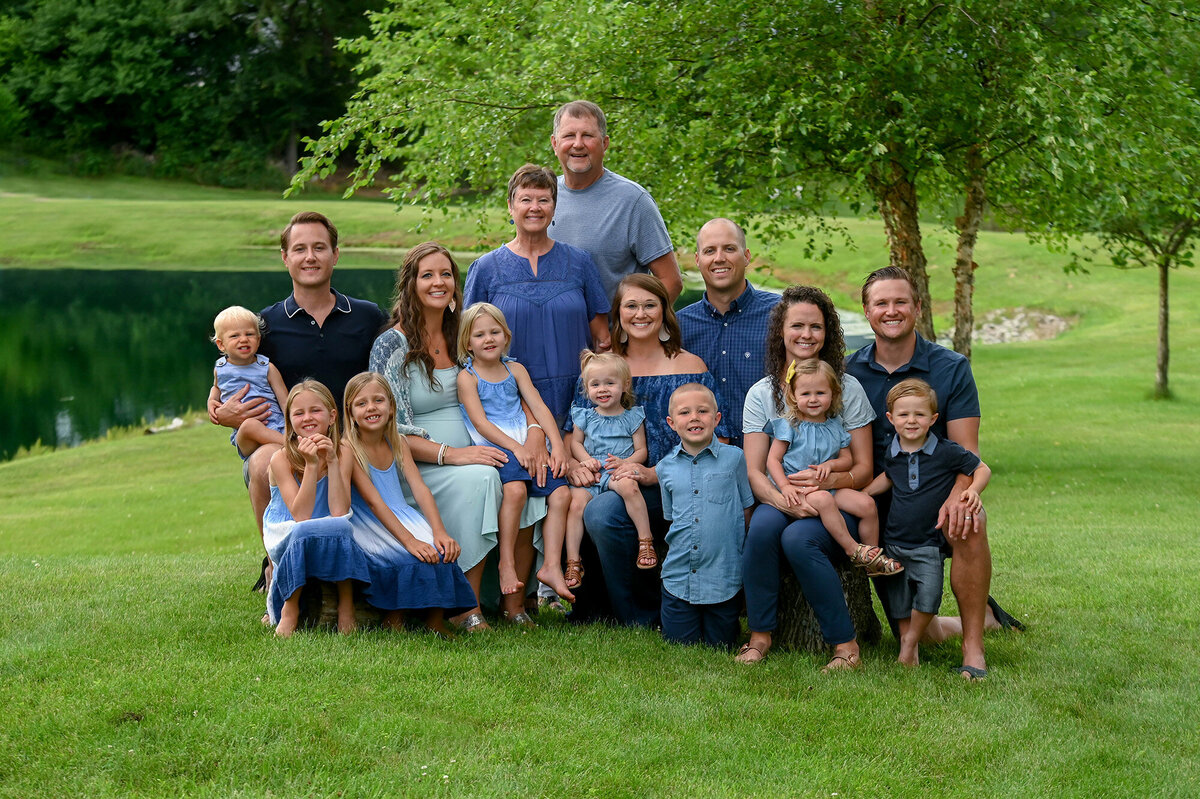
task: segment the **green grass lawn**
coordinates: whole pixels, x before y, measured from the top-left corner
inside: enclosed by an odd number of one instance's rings
[[[822,656],[777,653],[756,668],[739,667],[723,652],[667,646],[651,633],[550,623],[533,632],[504,631],[447,644],[426,635],[303,633],[281,642],[259,624],[262,598],[249,592],[260,554],[228,436],[205,425],[163,435],[119,438],[0,464],[0,579],[7,601],[0,631],[0,796],[168,796],[948,796],[1195,797],[1200,780],[1200,740],[1195,726],[1200,629],[1198,474],[1200,470],[1200,331],[1189,322],[1200,312],[1200,275],[1185,270],[1173,280],[1173,401],[1149,400],[1153,379],[1155,276],[1100,268],[1089,276],[1064,276],[1059,259],[1012,236],[989,233],[980,241],[978,307],[1039,307],[1077,320],[1057,341],[977,347],[974,363],[984,409],[983,454],[996,473],[987,491],[997,598],[1029,625],[1026,634],[988,634],[989,681],[969,686],[949,672],[959,661],[953,646],[927,649],[915,672],[894,665],[895,641],[865,651],[866,668],[856,674],[821,675]],[[776,277],[811,280],[849,298],[865,269],[880,262],[882,239],[874,222],[850,222],[858,247],[823,263],[802,262],[785,245],[771,252]],[[297,204],[232,194],[213,200],[226,216],[207,235],[260,227],[264,238]],[[92,200],[94,215],[160,213],[190,237],[197,197]],[[929,232],[935,297],[948,300],[950,259],[939,232]],[[328,201],[347,229],[387,205]],[[51,205],[26,199],[15,213]]]

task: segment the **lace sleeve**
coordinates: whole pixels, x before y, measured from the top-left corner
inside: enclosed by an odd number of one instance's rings
[[[413,416],[409,388],[409,379],[404,373],[404,360],[409,350],[406,338],[398,331],[392,329],[386,331],[377,338],[371,349],[369,364],[369,370],[383,375],[395,395],[396,405],[395,411],[397,432],[402,435],[416,435],[426,439],[431,439],[427,431],[412,424]]]

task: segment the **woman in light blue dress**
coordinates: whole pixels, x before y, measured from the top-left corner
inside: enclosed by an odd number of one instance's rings
[[[456,380],[461,368],[456,359],[459,316],[462,305],[458,269],[448,249],[432,241],[411,248],[399,270],[389,327],[380,334],[371,350],[370,370],[384,375],[396,398],[396,430],[405,437],[423,480],[432,494],[447,530],[462,548],[458,561],[476,595],[480,596],[488,554],[496,547],[501,486],[497,470],[508,458],[496,447],[474,445],[461,416]],[[533,525],[545,515],[545,500],[530,497],[523,512],[517,550],[518,569],[532,570],[535,545],[541,545]],[[472,631],[488,629],[479,606],[453,620]],[[522,625],[533,622],[523,610],[509,613],[508,620]],[[546,453],[532,471],[545,477],[549,461]],[[528,441],[545,441],[541,431],[530,429]],[[404,492],[408,502],[414,501],[410,491]]]

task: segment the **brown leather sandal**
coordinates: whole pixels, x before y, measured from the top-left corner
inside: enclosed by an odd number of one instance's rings
[[[582,585],[582,580],[586,572],[583,566],[582,560],[575,560],[567,558],[567,567],[564,571],[564,579],[568,588],[576,588]]]
[[[638,546],[638,552],[636,562],[637,568],[644,570],[653,569],[658,565],[658,558],[652,540],[647,540],[639,539]]]
[[[859,669],[862,664],[858,653],[853,653],[848,656],[835,654],[826,666],[822,668],[822,673],[830,673],[838,671],[850,671]]]

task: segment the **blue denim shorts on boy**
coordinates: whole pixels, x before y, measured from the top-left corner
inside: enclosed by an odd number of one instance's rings
[[[900,619],[909,618],[913,610],[933,615],[938,614],[943,594],[944,568],[943,552],[937,546],[926,546],[911,548],[885,545],[886,554],[900,561],[906,569],[901,573],[880,579],[888,595],[890,611],[893,618]]]

